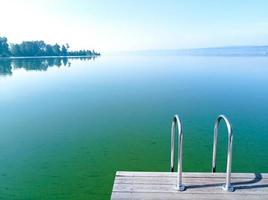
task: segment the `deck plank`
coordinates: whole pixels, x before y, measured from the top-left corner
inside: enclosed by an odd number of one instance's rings
[[[221,185],[225,182],[225,173],[183,173],[183,182],[186,186],[186,190],[182,192],[175,190],[177,173],[163,172],[120,172],[122,171],[116,173],[111,200],[131,199],[135,200],[142,199],[176,199],[222,199],[226,200],[231,199],[268,199],[268,174],[260,173],[232,173],[232,183],[236,188],[235,192],[225,192],[221,189]]]

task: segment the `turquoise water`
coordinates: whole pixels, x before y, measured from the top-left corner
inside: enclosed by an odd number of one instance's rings
[[[211,171],[213,129],[214,121],[218,114],[225,113],[233,125],[234,133],[233,172],[268,172],[268,57],[211,57],[149,56],[103,56],[92,60],[42,60],[0,61],[0,199],[65,199],[109,199],[116,170],[169,171],[170,135],[170,127],[173,114],[178,113],[183,123],[184,131],[184,171]],[[219,136],[218,169],[224,172],[226,160],[226,143],[227,139],[224,127],[221,127]]]

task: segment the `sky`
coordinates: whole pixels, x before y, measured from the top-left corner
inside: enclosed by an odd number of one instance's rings
[[[247,45],[268,45],[268,0],[120,0],[9,0],[0,0],[0,36],[6,36],[11,43],[18,43],[24,40],[43,40],[48,43],[56,43],[63,44],[68,43],[72,49],[94,49],[101,52],[164,49],[198,48],[209,47]]]

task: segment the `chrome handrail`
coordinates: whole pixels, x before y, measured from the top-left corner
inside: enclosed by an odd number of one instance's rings
[[[183,136],[182,125],[178,115],[175,115],[172,122],[171,133],[171,160],[170,167],[171,165],[170,171],[173,172],[174,172],[174,156],[175,138],[175,133],[176,127],[177,125],[178,133],[178,171],[177,184],[176,189],[180,190],[178,191],[183,191],[185,190],[185,186],[182,183],[182,168],[183,150]]]
[[[232,156],[232,149],[233,137],[232,128],[230,123],[228,119],[223,115],[219,115],[217,119],[216,120],[214,128],[214,134],[213,153],[212,169],[212,173],[216,173],[216,160],[217,148],[218,134],[218,130],[219,124],[221,120],[225,120],[224,121],[227,127],[228,133],[228,150],[227,158],[226,177],[226,182],[224,186],[223,184],[223,190],[230,192],[234,192],[234,188],[231,184],[231,174]]]

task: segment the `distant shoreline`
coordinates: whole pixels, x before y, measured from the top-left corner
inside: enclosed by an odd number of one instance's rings
[[[264,46],[237,46],[215,47],[199,48],[181,49],[175,49],[143,50],[130,51],[122,52],[123,54],[140,55],[157,55],[162,56],[160,55],[187,56],[226,56],[230,57],[245,56],[249,57],[251,56],[268,57],[268,45]]]

